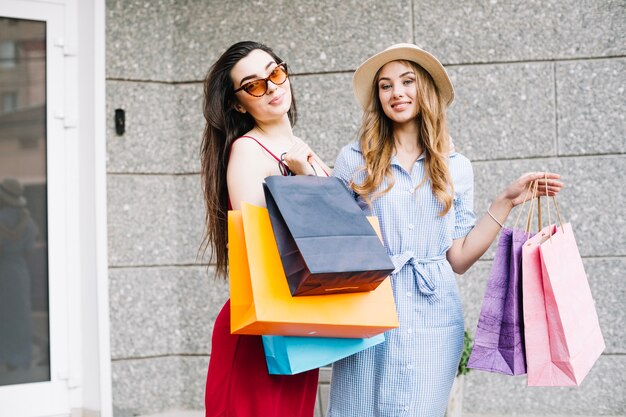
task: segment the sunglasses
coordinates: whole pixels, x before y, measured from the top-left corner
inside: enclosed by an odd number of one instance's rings
[[[276,85],[281,85],[288,79],[288,71],[284,62],[277,65],[271,72],[268,77],[251,81],[244,84],[234,91],[236,93],[242,90],[255,97],[261,97],[266,94],[268,87],[268,81],[270,81]]]

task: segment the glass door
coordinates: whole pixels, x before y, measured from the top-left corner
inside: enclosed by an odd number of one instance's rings
[[[46,381],[50,381],[48,286],[48,271],[46,143],[46,119],[45,68],[46,22],[0,17],[0,95],[2,102],[0,109],[0,318],[0,386]]]
[[[64,216],[63,190],[65,186],[63,138],[63,123],[56,115],[63,113],[63,10],[63,4],[34,1],[4,0],[0,6],[0,415],[12,417],[69,415],[67,380],[67,319],[64,306],[65,288],[63,227],[66,223]]]

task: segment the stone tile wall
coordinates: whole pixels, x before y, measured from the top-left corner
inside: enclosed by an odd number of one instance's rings
[[[202,80],[210,64],[233,42],[250,38],[267,43],[290,64],[301,119],[295,130],[331,165],[341,146],[355,139],[361,116],[350,89],[352,70],[371,54],[396,42],[414,42],[433,52],[447,67],[456,89],[456,98],[448,113],[450,128],[457,149],[473,161],[476,187],[475,210],[481,215],[497,191],[524,171],[549,169],[561,172],[568,186],[559,200],[564,217],[573,224],[596,302],[608,348],[580,389],[530,389],[522,378],[510,378],[474,371],[466,377],[464,410],[467,415],[626,415],[626,358],[625,333],[626,201],[621,189],[626,177],[626,7],[623,0],[472,1],[398,0],[322,1],[107,0],[107,100],[109,263],[114,416],[121,417],[178,409],[201,409],[213,320],[228,295],[228,285],[213,278],[213,269],[197,257],[205,218],[199,179],[198,151],[202,132]],[[465,306],[467,327],[474,332],[493,253],[491,249],[459,282]],[[112,114],[117,107],[126,110],[127,129],[123,137],[115,134]],[[329,370],[323,370],[316,416],[322,416],[327,399]]]

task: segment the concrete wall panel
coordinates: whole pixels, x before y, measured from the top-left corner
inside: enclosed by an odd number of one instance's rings
[[[477,2],[466,0],[450,2],[440,2],[436,0],[413,0],[415,42],[439,54],[445,63],[474,63],[527,61],[616,56],[623,55],[626,50],[623,35],[626,30],[626,8],[621,0],[596,1],[558,0],[518,2],[513,0],[495,0],[487,2]]]
[[[110,175],[108,183],[109,261],[110,266],[168,265],[177,264],[189,265],[200,261],[199,250],[202,240],[204,224],[204,212],[199,177],[195,175],[168,176],[162,175]]]
[[[228,283],[222,280],[215,280],[214,269],[203,266],[188,267],[116,268],[110,270],[111,330],[111,354],[114,359],[169,355],[210,354],[210,337],[216,317],[224,303],[228,298]]]
[[[457,149],[472,160],[515,159],[556,155],[556,137],[553,65],[548,63],[526,63],[522,64],[465,66],[456,66],[447,68],[456,91],[456,96],[448,114],[450,133]]]
[[[565,62],[556,64],[557,90],[557,98],[559,105],[558,121],[559,131],[559,155],[626,153],[626,113],[623,108],[626,101],[626,59],[620,59]]]
[[[202,113],[202,85],[198,83],[182,85],[175,85],[160,83],[149,83],[110,81],[107,84],[107,126],[107,169],[109,173],[154,173],[163,174],[196,173],[200,171],[199,153],[204,125]],[[113,122],[115,109],[125,110],[126,130],[123,135],[116,134]]]

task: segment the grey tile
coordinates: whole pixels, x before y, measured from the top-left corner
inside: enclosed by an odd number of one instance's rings
[[[411,28],[410,1],[373,0],[336,2],[331,5],[325,2],[312,2],[304,0],[297,0],[288,2],[270,2],[251,5],[242,1],[221,2],[219,7],[208,7],[201,1],[189,2],[190,13],[186,14],[186,19],[176,21],[178,35],[176,39],[177,73],[183,79],[202,79],[210,65],[232,43],[246,39],[261,41],[274,49],[281,58],[285,59],[296,73],[322,72],[348,70],[354,69],[361,61],[374,52],[396,42],[411,41]],[[249,7],[254,9],[253,15],[258,24],[242,23],[242,13],[248,16]]]
[[[324,416],[328,407],[330,391],[330,386],[326,384],[323,384],[319,386],[319,399],[320,407],[323,413]]]
[[[483,414],[463,413],[463,417],[509,417],[511,414]],[[545,414],[542,415],[514,414],[518,417],[545,417]],[[549,414],[550,417],[572,417],[572,415],[554,414]],[[592,415],[586,415],[583,417],[601,417],[597,414]],[[626,417],[626,416],[622,415],[615,415],[612,417]]]
[[[445,415],[444,417],[462,417],[463,411],[463,396],[464,376],[460,375],[455,378],[452,386]]]
[[[185,357],[171,356],[154,358],[113,361],[112,366],[112,391],[114,416],[133,416],[174,409],[202,409],[208,357]]]
[[[174,73],[175,63],[174,42],[176,35],[175,20],[187,14],[187,10],[181,6],[181,2],[170,0],[162,0],[147,2],[136,0],[106,0],[106,78],[135,79],[170,80],[175,78]]]
[[[624,35],[626,31],[626,9],[621,0],[596,1],[592,0],[551,0],[539,2],[520,2],[508,0],[481,2],[466,0],[458,2],[440,2],[436,0],[414,0],[414,40],[434,53],[445,63],[463,63],[561,59],[623,55],[626,50]]]
[[[483,414],[463,413],[463,417],[509,417],[509,414]],[[542,417],[547,416],[544,414],[540,416],[536,415],[520,414],[516,414],[517,417]],[[554,414],[549,414],[550,417],[572,417],[572,415]],[[600,415],[595,414],[593,415],[586,415],[583,417],[600,417]],[[626,417],[626,416],[622,415],[615,415],[612,417]]]
[[[613,153],[626,153],[626,59],[620,59],[607,59],[556,63],[558,114],[559,138],[559,155]]]
[[[457,276],[457,282],[459,289],[464,310],[465,326],[473,339],[478,321],[479,316],[491,266],[491,261],[477,261],[466,273],[461,276]]]
[[[319,369],[319,380],[320,384],[329,384],[331,380],[332,371],[332,367],[323,367]]]
[[[524,64],[461,66],[448,68],[449,73],[455,87],[456,95],[448,114],[450,133],[457,149],[472,160],[485,160],[507,158],[522,158],[556,155],[555,140],[556,134],[554,100],[554,84],[553,65],[545,63],[530,63]]]
[[[319,373],[318,390],[316,402],[315,415],[321,417],[325,416],[328,407],[330,388],[330,382],[332,370],[331,367],[323,367],[319,369]]]
[[[157,268],[114,268],[109,271],[110,283],[111,356],[115,359],[178,354],[210,354],[212,330],[216,317],[229,295],[228,282],[215,279],[213,268],[199,267],[159,267]]]
[[[110,173],[180,173],[199,172],[199,153],[204,125],[202,113],[202,88],[200,84],[177,85],[108,81],[107,114],[111,115],[107,127],[107,137],[108,155],[107,168]],[[327,164],[332,165],[341,146],[355,139],[360,122],[361,113],[353,97],[350,74],[329,74],[327,75],[293,76],[292,81],[298,106],[298,122],[294,132],[303,138]],[[126,113],[126,133],[121,136],[116,135],[112,116],[117,108],[125,109]]]
[[[109,266],[118,266],[189,264],[199,263],[202,258],[199,252],[203,234],[204,222],[204,210],[199,175],[166,176],[162,175],[108,175],[108,202]]]
[[[563,176],[568,188],[563,191],[563,196],[559,200],[559,204],[564,220],[572,223],[576,236],[579,249],[583,256],[626,256],[626,202],[623,194],[609,191],[619,189],[619,184],[623,184],[626,171],[626,156],[607,157],[571,158],[565,158],[561,160]]]
[[[565,221],[572,223],[580,252],[583,257],[596,256],[626,256],[626,202],[622,193],[615,193],[623,182],[626,169],[626,156],[594,156],[592,157],[542,158],[527,160],[494,161],[473,163],[475,178],[475,210],[478,216],[482,216],[492,199],[505,188],[507,184],[519,177],[523,172],[548,170],[560,173],[566,186],[558,198],[559,207]],[[521,207],[517,207],[511,214],[505,223],[508,227],[512,227]],[[548,220],[544,200],[544,223]],[[486,254],[486,260],[492,257],[493,251]],[[554,223],[554,208],[551,216]]]
[[[623,304],[626,299],[626,281],[623,274],[626,269],[626,258],[604,259],[595,259],[583,259],[585,268],[595,302],[601,329],[605,340],[606,348],[604,353],[611,354],[626,354],[626,310]]]
[[[192,84],[177,85],[176,125],[178,129],[181,142],[179,155],[180,159],[178,163],[182,167],[181,172],[200,172],[200,151],[202,138],[205,122],[203,115],[203,87],[202,83],[190,83]]]
[[[318,390],[318,394],[317,394],[315,406],[314,411],[314,417],[323,417],[323,413],[321,410],[320,400],[319,395],[319,388]]]
[[[603,355],[594,366],[580,387],[526,387],[526,377],[514,377],[478,371],[472,371],[465,376],[463,413],[483,415],[550,415],[554,414],[571,416],[608,415],[625,415],[626,405],[623,394],[626,390],[626,380],[623,376],[626,371],[626,357],[622,356]]]
[[[181,408],[195,410],[200,409],[204,410],[204,398],[207,372],[209,359],[201,356],[195,357],[181,357],[182,367],[180,368],[182,381],[181,386]]]
[[[360,125],[361,117],[361,111],[357,104],[352,91],[350,74],[329,74],[325,75],[293,76],[293,83],[298,109],[298,121],[294,132],[307,142],[311,147],[329,166],[333,165],[341,147],[357,138],[357,131]]]
[[[202,113],[202,84],[174,85],[158,83],[107,81],[107,171],[115,173],[179,173],[200,172],[199,154],[204,124]],[[120,136],[115,133],[113,116],[115,109],[124,109],[126,118],[126,132]]]
[[[164,0],[148,4],[138,0],[126,1],[108,0],[107,5],[107,77],[112,78],[171,81],[202,80],[209,67],[230,44],[244,40],[256,40],[267,44],[289,63],[295,72],[319,72],[352,70],[369,55],[394,43],[411,41],[411,8],[409,0],[381,2],[374,0],[339,2],[332,4],[299,0],[288,2],[252,3],[239,0],[218,3],[195,0],[178,1]],[[254,17],[252,21],[242,21],[242,16]]]

